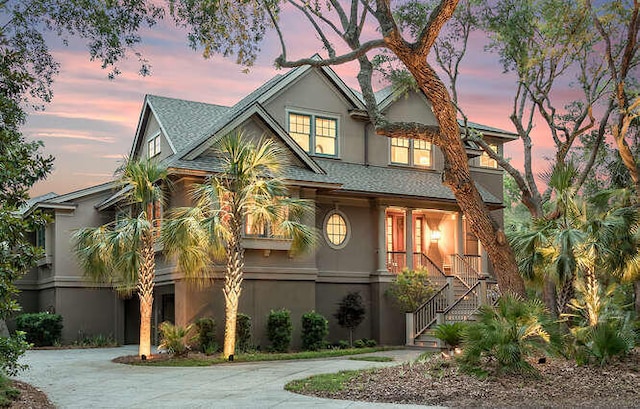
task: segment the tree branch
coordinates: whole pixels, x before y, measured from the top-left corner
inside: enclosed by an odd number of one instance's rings
[[[337,65],[356,60],[361,56],[366,54],[367,52],[376,48],[385,48],[386,44],[382,39],[369,41],[363,44],[357,49],[342,55],[319,60],[311,58],[305,58],[293,61],[287,61],[281,56],[276,59],[276,64],[281,67],[288,68],[292,68],[307,65],[316,67],[333,65]]]

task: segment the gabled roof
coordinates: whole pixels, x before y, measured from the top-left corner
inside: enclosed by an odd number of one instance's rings
[[[113,189],[117,185],[113,180],[105,183],[81,189],[61,195],[52,192],[28,200],[25,206],[22,207],[19,212],[23,216],[28,214],[38,208],[60,209],[75,210],[76,205],[73,201],[83,197]]]
[[[152,95],[146,95],[130,154],[132,158],[141,144],[145,126],[151,114],[155,116],[164,135],[174,154],[184,150],[189,143],[200,136],[203,130],[212,127],[230,108],[225,106]]]
[[[293,69],[284,74],[275,76],[254,91],[250,93],[227,111],[214,123],[208,128],[203,131],[200,136],[192,141],[179,155],[181,158],[193,159],[203,151],[202,147],[207,141],[212,136],[219,132],[224,128],[228,128],[230,123],[257,104],[263,104],[295,81],[314,68],[310,66],[302,66]],[[321,67],[319,70],[327,76],[344,96],[355,108],[360,109],[364,108],[362,101],[344,83],[330,67]]]

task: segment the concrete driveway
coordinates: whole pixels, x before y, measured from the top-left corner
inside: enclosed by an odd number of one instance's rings
[[[412,359],[419,355],[419,351],[409,350],[387,351],[374,354],[394,357],[394,363],[379,363],[349,360],[347,356],[327,359],[224,364],[208,367],[175,368],[167,367],[144,367],[116,364],[110,361],[113,357],[137,354],[137,346],[127,346],[118,348],[73,350],[46,350],[28,351],[22,361],[31,367],[17,377],[43,390],[58,408],[366,408],[409,408],[422,406],[410,405],[378,404],[314,398],[287,392],[283,388],[287,382],[317,374],[388,365]]]

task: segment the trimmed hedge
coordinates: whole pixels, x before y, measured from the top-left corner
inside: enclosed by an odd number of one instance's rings
[[[60,341],[63,325],[62,320],[62,316],[58,314],[53,314],[46,312],[38,313],[27,313],[17,316],[16,321],[17,330],[26,332],[26,341],[37,346],[51,346]]]
[[[271,311],[268,317],[267,328],[267,332],[268,338],[271,343],[271,347],[274,352],[287,352],[291,341],[293,328],[290,315],[290,310],[282,309],[277,311]]]
[[[318,350],[325,346],[325,338],[328,334],[328,322],[326,318],[320,314],[319,314],[314,311],[310,311],[302,316],[302,346],[303,350]]]

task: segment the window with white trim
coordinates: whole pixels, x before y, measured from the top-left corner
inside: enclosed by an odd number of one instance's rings
[[[493,168],[497,168],[498,166],[497,161],[489,156],[486,151],[483,151],[482,155],[480,157],[480,166],[482,167]],[[498,151],[498,145],[496,144],[489,144],[489,146],[493,151],[497,153]]]
[[[244,233],[245,237],[275,238],[281,239],[283,238],[287,238],[285,231],[280,227],[282,223],[278,222],[274,223],[262,221],[258,221],[252,214],[246,214],[244,222]],[[284,209],[281,215],[278,219],[283,221],[289,219],[289,214],[288,209]]]
[[[344,214],[335,210],[326,215],[324,226],[324,232],[325,238],[330,247],[337,249],[343,248],[346,245],[350,235],[350,228],[347,220]]]
[[[288,113],[289,133],[294,140],[306,151],[312,154],[331,156],[337,156],[338,126],[338,119],[310,114],[291,113]]]
[[[35,233],[36,238],[35,243],[36,246],[40,248],[45,249],[46,245],[46,226],[38,226]]]
[[[391,138],[390,145],[390,162],[393,164],[398,164],[421,167],[432,167],[432,145],[430,142],[422,140],[415,140],[403,138]]]
[[[161,151],[161,142],[160,133],[158,133],[151,137],[148,141],[148,157],[151,158],[157,156]]]

